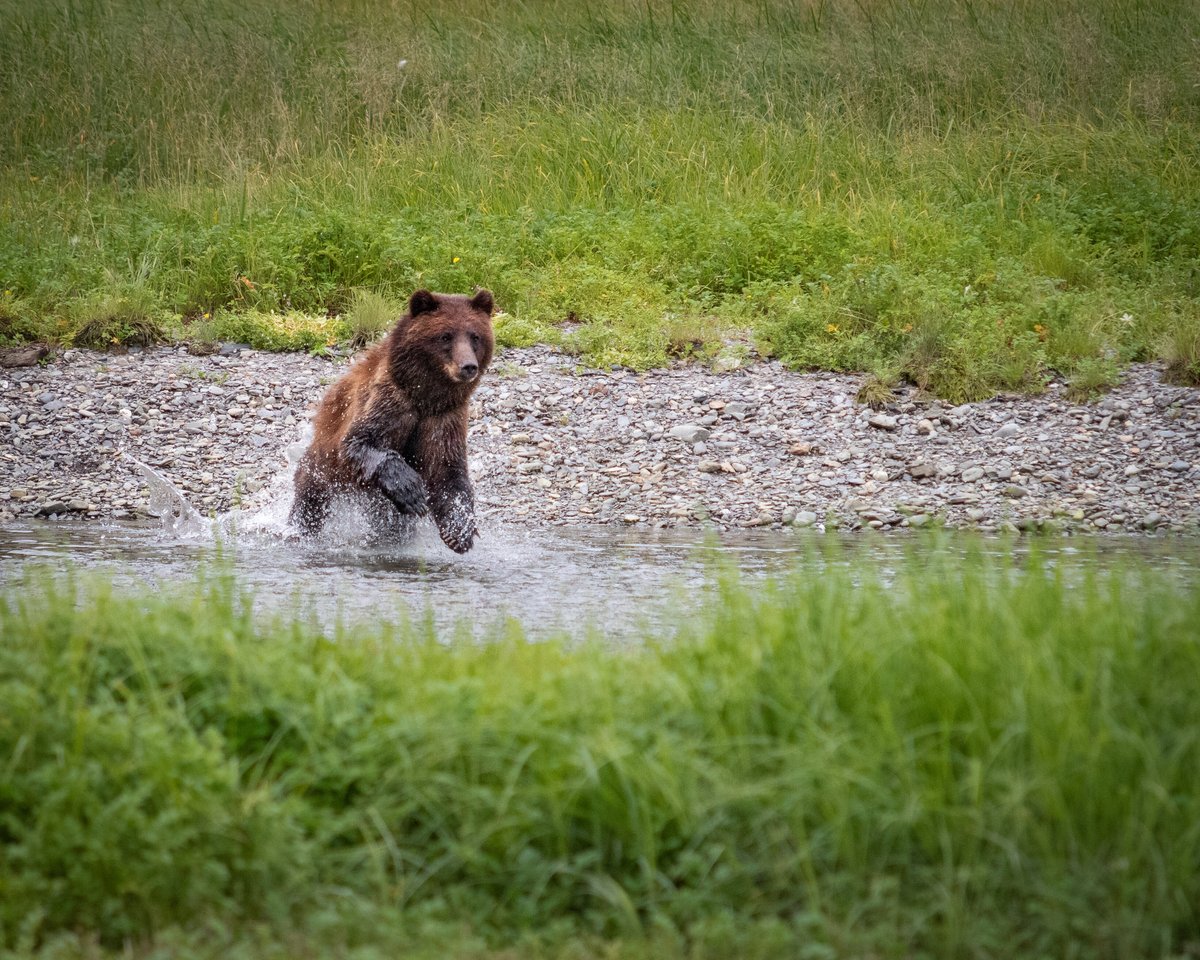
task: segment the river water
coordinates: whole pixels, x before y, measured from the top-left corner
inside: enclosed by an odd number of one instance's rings
[[[447,551],[430,527],[408,542],[371,542],[353,525],[315,543],[285,538],[274,523],[250,516],[240,524],[233,518],[181,532],[157,523],[26,522],[0,526],[0,590],[13,589],[31,570],[37,578],[89,571],[128,589],[163,589],[227,568],[253,596],[260,611],[289,613],[297,609],[326,623],[432,618],[440,627],[467,625],[475,635],[488,632],[506,617],[515,617],[533,636],[566,633],[580,637],[594,627],[610,638],[669,633],[677,620],[695,611],[712,591],[716,563],[736,569],[749,584],[792,570],[796,564],[860,564],[868,559],[885,578],[901,564],[920,564],[930,550],[964,552],[977,546],[1018,563],[1029,545],[948,532],[936,537],[845,535],[834,541],[814,531],[741,532],[716,535],[693,530],[649,532],[607,527],[528,529],[489,525],[473,551],[462,557]],[[1133,558],[1172,570],[1189,582],[1200,582],[1200,541],[1132,538],[1044,538],[1037,547],[1051,564],[1073,568]]]

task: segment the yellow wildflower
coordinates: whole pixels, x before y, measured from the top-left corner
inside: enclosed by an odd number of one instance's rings
[[[832,323],[828,323],[826,327],[827,333],[837,333],[839,329],[838,325]]]

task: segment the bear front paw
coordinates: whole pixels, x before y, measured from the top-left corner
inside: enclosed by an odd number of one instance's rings
[[[469,551],[478,535],[478,531],[472,510],[466,509],[457,509],[439,518],[438,527],[440,536],[445,544],[452,550],[461,554]]]
[[[391,501],[399,512],[403,514],[421,516],[428,512],[427,491],[424,483],[418,474],[404,463],[389,460],[382,465],[377,474],[377,484],[382,493]]]
[[[478,534],[477,529],[472,521],[468,526],[457,528],[453,530],[440,532],[443,542],[454,552],[462,554],[467,552],[472,548],[474,541]]]

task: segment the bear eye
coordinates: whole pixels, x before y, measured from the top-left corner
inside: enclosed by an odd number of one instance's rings
[[[443,333],[440,337],[440,341],[443,343],[449,343],[453,338],[451,333],[447,332],[448,333]]]
[[[480,339],[479,335],[475,333],[471,333],[471,341],[473,346],[478,346]]]

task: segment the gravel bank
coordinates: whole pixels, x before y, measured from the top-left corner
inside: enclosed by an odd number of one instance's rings
[[[889,409],[875,412],[854,403],[859,376],[792,373],[769,361],[718,374],[692,366],[640,374],[577,369],[574,359],[543,348],[505,351],[479,389],[469,445],[481,517],[528,525],[604,523],[657,526],[716,524],[723,527],[812,525],[834,520],[846,526],[897,527],[941,522],[963,527],[1157,532],[1200,530],[1200,391],[1163,384],[1154,365],[1132,366],[1118,389],[1092,405],[1069,402],[1058,384],[1039,397],[1004,397],[962,406],[920,401],[911,389],[898,394]],[[285,450],[296,442],[311,405],[349,361],[228,349],[228,354],[197,358],[172,347],[120,356],[71,350],[47,365],[0,370],[0,521],[20,516],[126,518],[145,513],[148,491],[121,449],[154,466],[205,513],[261,500],[286,466]]]

